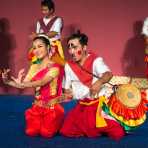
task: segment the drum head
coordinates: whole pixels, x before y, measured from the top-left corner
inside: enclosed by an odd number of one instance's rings
[[[122,84],[124,85],[120,85],[117,90],[116,93],[116,97],[122,104],[128,108],[135,108],[140,104],[141,100],[141,94],[139,89],[138,88],[131,84]]]

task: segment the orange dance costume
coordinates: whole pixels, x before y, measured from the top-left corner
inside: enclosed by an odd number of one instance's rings
[[[62,76],[63,70],[58,64],[54,64],[50,67],[47,67],[40,70],[40,71],[33,74],[34,68],[32,68],[31,80],[34,81],[42,79],[46,74],[47,72],[51,72],[51,77],[55,78],[51,82],[43,86],[39,87],[36,88],[35,95],[35,99],[31,108],[27,109],[25,113],[26,126],[25,133],[30,136],[36,136],[40,134],[40,135],[44,137],[49,138],[53,136],[57,133],[61,126],[63,120],[64,114],[64,110],[62,106],[58,104],[51,106],[48,105],[50,100],[51,100],[60,95],[61,95],[62,91],[62,80],[63,74]]]

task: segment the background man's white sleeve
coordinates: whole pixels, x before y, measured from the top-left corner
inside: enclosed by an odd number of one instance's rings
[[[105,63],[102,57],[97,57],[99,58],[95,59],[93,66],[94,73],[100,77],[102,76],[102,74],[108,71],[111,71],[107,65]]]
[[[36,25],[36,32],[37,34],[40,33],[40,25],[39,20]]]
[[[63,25],[62,23],[62,19],[61,18],[57,18],[51,28],[50,31],[54,31],[58,33],[59,35],[61,33],[61,29]]]
[[[148,16],[144,21],[143,27],[142,30],[142,34],[143,34],[148,37]]]

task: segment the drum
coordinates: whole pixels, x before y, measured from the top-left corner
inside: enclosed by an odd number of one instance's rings
[[[128,131],[133,129],[136,127],[140,126],[146,119],[146,113],[147,109],[146,104],[148,103],[146,99],[146,95],[145,92],[141,92],[135,85],[129,84],[121,84],[123,85],[118,85],[117,88],[114,93],[113,93],[109,99],[108,103],[104,104],[103,109],[104,111],[113,117],[118,121],[119,121],[126,131]]]
[[[116,91],[115,96],[117,100],[118,101],[126,107],[124,108],[134,109],[139,106],[139,105],[141,101],[141,95],[140,90],[133,85],[127,84],[126,85],[122,85],[118,86],[118,89]]]
[[[113,76],[109,83],[111,83],[113,85],[128,84],[130,83],[131,84],[135,86],[140,89],[148,89],[148,79],[146,78],[138,78],[134,77],[120,76]]]

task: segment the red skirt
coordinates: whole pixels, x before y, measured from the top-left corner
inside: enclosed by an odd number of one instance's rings
[[[62,106],[58,104],[53,107],[47,108],[40,107],[36,105],[34,105],[25,112],[26,126],[26,128],[25,133],[30,136],[35,136],[40,134],[41,136],[46,137],[51,137],[55,135],[61,127],[63,120],[64,114],[64,110]]]
[[[62,134],[65,136],[72,137],[78,137],[82,136],[93,137],[101,136],[102,134],[106,134],[110,137],[116,140],[117,140],[121,139],[124,135],[125,133],[121,125],[117,122],[113,120],[105,119],[107,124],[107,126],[105,127],[97,128],[96,125],[96,112],[98,104],[98,102],[94,104],[87,106],[79,103],[71,110],[67,116],[61,129],[60,132]]]

